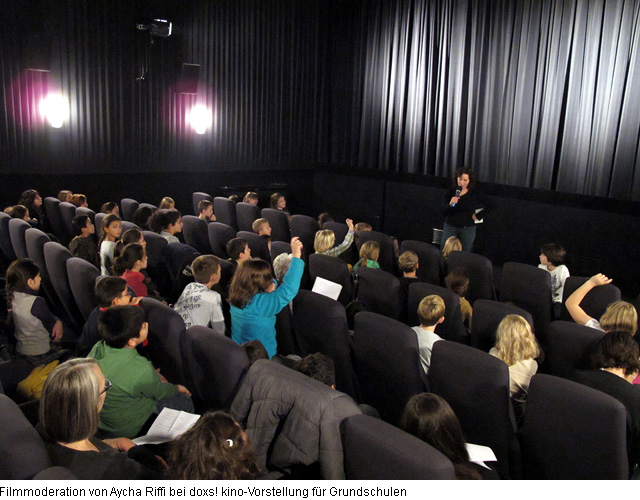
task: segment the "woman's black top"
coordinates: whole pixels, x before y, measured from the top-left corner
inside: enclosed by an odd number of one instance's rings
[[[469,227],[475,224],[472,217],[477,209],[481,208],[485,209],[476,217],[481,220],[483,215],[494,208],[494,203],[480,191],[476,188],[469,189],[465,195],[461,196],[459,200],[455,206],[449,206],[450,199],[455,196],[457,188],[451,187],[445,192],[444,201],[444,205],[445,223],[455,227]]]

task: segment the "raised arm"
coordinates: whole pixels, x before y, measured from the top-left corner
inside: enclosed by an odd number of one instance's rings
[[[571,316],[576,323],[584,325],[592,319],[580,306],[581,303],[584,298],[593,288],[611,283],[613,281],[603,274],[600,273],[593,276],[588,280],[568,297],[565,304]]]

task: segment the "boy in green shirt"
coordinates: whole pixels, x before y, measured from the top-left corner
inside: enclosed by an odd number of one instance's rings
[[[94,345],[88,356],[95,358],[105,377],[113,385],[108,392],[101,412],[99,428],[112,435],[132,438],[137,436],[148,419],[166,407],[189,412],[194,412],[191,394],[184,386],[171,384],[155,370],[150,361],[138,354],[136,347],[146,339],[148,334],[148,325],[144,320],[144,311],[138,307],[124,306],[116,306],[105,310],[99,321],[99,329],[103,339]]]

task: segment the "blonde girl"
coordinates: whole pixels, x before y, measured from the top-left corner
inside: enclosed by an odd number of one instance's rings
[[[379,256],[380,248],[378,243],[374,241],[368,241],[361,245],[359,256],[361,257],[359,261],[354,265],[353,269],[355,270],[360,267],[366,267],[374,269],[379,269],[380,267],[378,261]]]
[[[314,243],[314,249],[316,253],[337,257],[342,253],[349,248],[353,241],[354,237],[354,227],[352,219],[346,219],[346,223],[348,227],[348,232],[343,242],[334,248],[335,240],[335,233],[330,230],[321,230],[316,232]]]
[[[458,251],[462,251],[462,244],[460,240],[457,236],[450,236],[445,242],[442,252],[442,257],[446,260],[451,252]]]

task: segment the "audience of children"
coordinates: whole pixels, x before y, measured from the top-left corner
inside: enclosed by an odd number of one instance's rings
[[[103,312],[99,320],[99,330],[103,339],[92,348],[89,357],[95,358],[105,377],[111,381],[112,386],[105,400],[101,414],[99,428],[110,436],[121,436],[132,438],[138,435],[147,421],[166,407],[193,413],[194,409],[190,392],[183,386],[169,383],[154,368],[150,361],[140,355],[136,349],[148,336],[148,325],[144,320],[144,312],[140,307],[122,306],[114,306]]]
[[[463,267],[456,267],[450,271],[445,280],[446,287],[450,290],[454,292],[459,296],[462,319],[467,331],[471,333],[473,309],[471,305],[465,296],[469,288],[469,284],[470,282],[468,272]]]
[[[144,246],[137,243],[130,243],[124,247],[122,254],[115,258],[113,269],[115,275],[120,276],[126,281],[128,286],[133,290],[137,297],[147,297],[148,293],[145,276],[141,271],[147,267],[148,260]]]
[[[173,308],[183,317],[186,329],[194,325],[206,326],[223,335],[225,334],[225,326],[222,308],[222,300],[220,294],[211,288],[221,280],[221,270],[218,257],[211,255],[203,255],[196,258],[191,265],[191,269],[195,282],[187,285]]]
[[[169,210],[174,210],[175,208],[175,201],[170,197],[163,197],[158,207],[160,211],[164,209]]]
[[[257,206],[259,201],[259,197],[257,193],[250,191],[245,194],[245,195],[242,201],[245,203],[248,203]]]
[[[213,212],[213,203],[208,200],[201,200],[198,204],[198,217],[208,223],[216,221],[216,218]]]
[[[74,257],[79,257],[90,263],[100,269],[100,256],[96,244],[93,239],[95,232],[95,227],[90,217],[86,215],[76,215],[72,220],[75,236],[69,244],[69,249]]]
[[[131,440],[123,437],[101,440],[95,437],[98,427],[100,415],[107,393],[112,387],[112,383],[105,377],[93,358],[76,358],[60,365],[53,370],[44,384],[39,409],[39,430],[46,443],[48,453],[52,466],[64,467],[79,479],[102,480],[161,479],[164,466],[160,460],[143,447],[136,446]]]
[[[432,349],[435,342],[444,340],[435,333],[435,328],[445,320],[445,304],[442,298],[437,295],[430,295],[423,298],[419,304],[418,309],[418,314],[420,321],[420,325],[412,328],[417,336],[421,365],[426,376],[429,370]]]
[[[564,264],[566,256],[566,250],[561,246],[554,243],[551,243],[541,246],[539,258],[540,262],[538,267],[549,272],[551,276],[551,285],[552,299],[554,307],[554,314],[556,318],[560,317],[562,305],[564,285],[567,277],[570,275],[568,268]]]
[[[346,223],[348,227],[348,231],[342,243],[334,247],[335,241],[335,233],[330,230],[319,230],[316,234],[314,240],[314,249],[316,253],[337,257],[349,248],[353,242],[354,238],[354,227],[352,219],[346,219]]]
[[[103,218],[100,234],[99,245],[98,243],[101,265],[101,271],[102,275],[109,275],[113,274],[113,265],[116,242],[119,240],[122,232],[121,220],[116,214],[110,214]]]
[[[276,287],[271,271],[270,264],[259,259],[248,260],[239,265],[234,275],[230,286],[229,301],[231,305],[232,331],[232,339],[239,344],[256,339],[261,341],[271,358],[277,353],[277,346],[275,325],[276,315],[297,295],[304,268],[304,263],[301,258],[302,244],[298,237],[291,239],[292,260],[288,271],[281,285]]]
[[[118,216],[120,215],[119,211],[119,207],[117,203],[113,202],[105,202],[101,207],[100,212],[102,213],[109,214],[113,214]]]
[[[360,248],[360,253],[359,251],[360,259],[353,267],[354,271],[360,267],[363,267],[375,269],[380,269],[378,261],[380,251],[380,247],[378,243],[374,241],[366,241]]]

